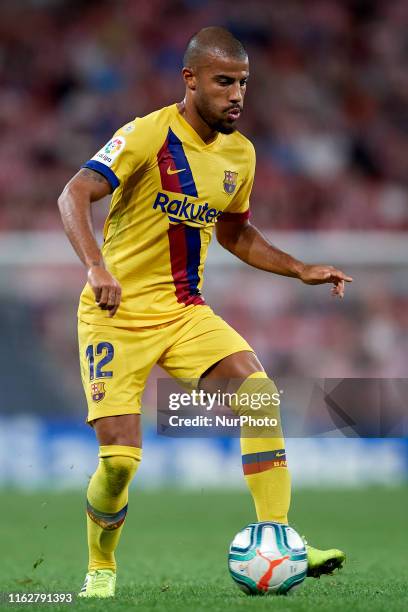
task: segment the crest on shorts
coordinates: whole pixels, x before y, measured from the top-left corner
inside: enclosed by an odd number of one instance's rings
[[[105,384],[104,382],[95,382],[91,384],[91,396],[93,401],[98,402],[102,400],[104,398],[106,393]]]
[[[230,170],[225,170],[224,173],[224,179],[223,183],[224,191],[229,195],[233,194],[235,190],[237,184],[237,180],[238,172],[228,171]]]

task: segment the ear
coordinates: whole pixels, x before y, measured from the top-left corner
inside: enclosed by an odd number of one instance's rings
[[[195,90],[196,88],[196,77],[192,69],[190,68],[184,67],[182,70],[182,75],[187,88],[191,90]]]

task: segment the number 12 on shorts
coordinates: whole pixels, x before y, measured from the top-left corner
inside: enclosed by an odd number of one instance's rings
[[[89,367],[89,381],[100,378],[113,377],[113,371],[104,369],[112,360],[114,356],[114,348],[112,344],[108,342],[99,342],[96,346],[96,350],[92,344],[86,348],[86,357]],[[101,358],[95,360],[95,356],[97,357],[101,356]]]

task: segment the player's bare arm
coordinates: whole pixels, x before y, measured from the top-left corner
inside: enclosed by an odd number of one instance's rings
[[[352,278],[340,270],[330,265],[321,265],[305,264],[277,248],[268,241],[257,228],[247,221],[243,223],[239,222],[219,220],[216,225],[216,234],[218,242],[225,248],[244,262],[256,268],[277,274],[300,279],[304,283],[311,285],[329,283],[333,284],[332,294],[344,298],[345,282],[352,282]]]
[[[105,267],[103,258],[95,237],[92,221],[91,206],[92,202],[98,201],[112,192],[108,181],[99,173],[89,169],[83,168],[68,182],[58,200],[58,204],[65,232],[82,263],[86,266],[88,273],[88,282],[94,292],[97,305],[103,310],[109,310],[109,317],[114,316],[120,304],[121,298],[121,286]]]

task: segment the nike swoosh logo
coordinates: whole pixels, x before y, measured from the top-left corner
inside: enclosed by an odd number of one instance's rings
[[[172,170],[170,166],[168,166],[167,170],[167,174],[170,175],[172,175],[177,174],[186,170],[186,168],[177,170]]]
[[[278,458],[285,456],[285,453],[283,452],[279,452],[281,453],[277,453],[276,452],[275,457]]]

